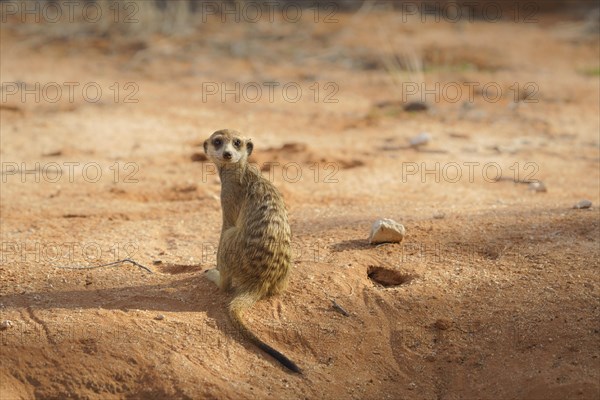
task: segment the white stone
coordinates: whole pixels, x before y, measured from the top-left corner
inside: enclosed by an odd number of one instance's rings
[[[431,140],[432,138],[430,134],[426,132],[423,132],[418,135],[410,139],[409,144],[412,147],[417,147],[428,144]]]
[[[401,242],[405,235],[406,231],[404,226],[390,219],[379,219],[372,224],[371,232],[369,238],[369,243],[373,244],[395,242]]]
[[[537,182],[533,182],[529,183],[528,188],[536,192],[540,192],[542,193],[547,192],[547,189],[544,183],[540,181],[535,181]]]
[[[583,199],[573,206],[573,208],[578,209],[586,209],[591,207],[592,206],[592,202],[590,200],[584,199]]]
[[[1,324],[0,322],[0,330],[5,330],[13,326],[13,325],[12,321],[8,320],[4,320]]]

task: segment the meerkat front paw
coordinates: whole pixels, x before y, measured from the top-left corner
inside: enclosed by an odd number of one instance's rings
[[[216,269],[212,269],[206,270],[204,274],[205,274],[206,278],[213,282],[218,286],[220,286],[220,271],[215,268]]]

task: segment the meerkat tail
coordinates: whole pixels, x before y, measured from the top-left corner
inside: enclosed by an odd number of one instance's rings
[[[291,360],[280,352],[264,342],[251,331],[247,328],[243,319],[243,313],[255,303],[260,298],[248,293],[244,293],[234,298],[229,305],[229,311],[232,321],[240,331],[244,337],[245,337],[262,350],[274,358],[287,368],[293,372],[302,374],[302,372],[298,366]]]

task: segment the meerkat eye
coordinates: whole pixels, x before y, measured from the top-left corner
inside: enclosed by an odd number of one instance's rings
[[[221,146],[222,142],[222,140],[220,139],[216,139],[213,141],[213,145],[216,147],[217,147]]]
[[[236,148],[240,148],[241,146],[241,140],[239,139],[234,139],[233,143]]]

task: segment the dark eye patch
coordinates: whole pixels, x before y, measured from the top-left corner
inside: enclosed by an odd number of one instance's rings
[[[234,139],[233,141],[233,145],[237,148],[239,149],[240,148],[242,143],[240,139]]]
[[[223,143],[221,139],[219,138],[217,138],[213,140],[213,144],[215,148],[219,148]]]

